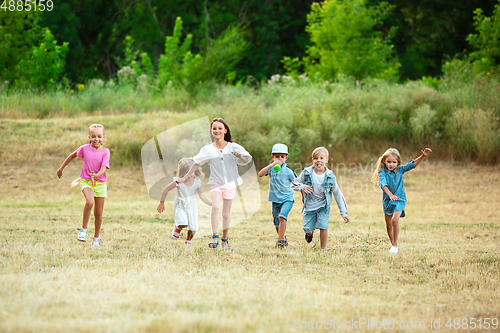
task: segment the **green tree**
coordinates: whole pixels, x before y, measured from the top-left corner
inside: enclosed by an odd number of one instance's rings
[[[63,72],[65,63],[65,57],[68,50],[68,43],[63,43],[63,45],[59,46],[48,28],[45,28],[42,40],[38,47],[33,47],[27,59],[24,59],[19,62],[18,68],[20,76],[19,83],[23,84],[26,83],[36,87],[49,87],[55,85]]]
[[[393,28],[386,34],[376,28],[394,7],[384,2],[375,7],[367,6],[366,0],[328,0],[322,3],[314,4],[308,17],[308,25],[306,29],[310,36],[313,45],[308,48],[307,52],[309,57],[306,72],[313,78],[319,74],[322,79],[335,79],[340,73],[360,79],[367,77],[384,78],[394,78],[398,74],[399,63],[393,59],[393,46],[390,41],[397,29]]]
[[[177,17],[172,36],[167,36],[165,42],[165,53],[161,55],[159,61],[158,78],[160,87],[164,87],[170,82],[177,85],[181,85],[186,83],[197,82],[199,70],[202,60],[200,55],[193,55],[190,50],[192,42],[192,35],[189,33],[181,44],[182,30],[183,23],[181,18]]]
[[[469,36],[467,40],[476,50],[469,55],[473,62],[473,69],[477,72],[489,73],[493,71],[498,71],[500,67],[500,1],[495,7],[492,17],[483,16],[483,11],[479,8],[474,11],[474,20],[477,33]]]
[[[386,19],[382,30],[388,30],[392,26],[396,26],[398,30],[392,41],[395,47],[395,53],[401,65],[400,74],[402,80],[410,79],[414,80],[427,76],[435,77],[442,74],[442,66],[444,62],[456,57],[460,58],[473,50],[466,40],[469,34],[473,33],[474,29],[472,12],[477,8],[481,8],[489,16],[498,0],[469,0],[465,1],[447,0],[421,0],[417,1],[399,0],[384,0],[396,7]],[[375,5],[382,0],[374,0]]]
[[[202,81],[219,80],[226,78],[229,73],[232,72],[238,62],[243,58],[243,54],[247,45],[244,37],[244,33],[237,27],[230,27],[216,39],[209,38],[209,45],[203,56],[200,54],[191,53],[192,35],[188,34],[181,43],[182,36],[183,24],[182,18],[177,17],[172,36],[167,36],[165,43],[165,54],[161,55],[159,61],[158,78],[160,87],[164,87],[169,81],[176,85],[192,85]]]
[[[21,59],[25,58],[40,37],[40,29],[37,23],[38,19],[38,12],[30,11],[8,11],[0,10],[0,79],[12,83],[19,78],[18,72],[16,67]]]
[[[220,35],[216,40],[210,39],[209,47],[203,57],[203,63],[201,77],[202,81],[207,81],[213,79],[223,80],[227,75],[233,71],[238,63],[243,59],[248,43],[245,39],[244,32],[238,27],[229,26],[225,32]]]

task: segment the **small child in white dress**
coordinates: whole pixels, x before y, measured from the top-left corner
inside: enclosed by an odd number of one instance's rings
[[[188,232],[185,243],[189,245],[192,244],[192,239],[198,229],[198,210],[196,198],[196,191],[204,203],[211,206],[212,202],[203,192],[201,187],[203,174],[199,169],[183,183],[177,184],[176,180],[186,175],[190,168],[194,163],[192,158],[184,158],[179,161],[177,173],[172,182],[164,188],[157,210],[161,214],[165,209],[164,201],[170,191],[177,186],[177,193],[173,203],[173,213],[175,224],[172,233],[172,237],[176,240],[180,238],[180,233],[183,228],[187,228]]]

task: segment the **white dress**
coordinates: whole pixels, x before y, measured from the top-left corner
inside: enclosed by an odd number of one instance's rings
[[[245,165],[251,162],[252,158],[250,154],[239,144],[233,142],[229,142],[223,149],[217,149],[213,144],[209,144],[201,148],[201,149],[197,155],[193,157],[193,161],[200,166],[210,161],[210,175],[208,185],[212,188],[222,187],[226,189],[233,189],[241,185],[243,181],[239,175],[237,165]],[[243,162],[231,153],[236,151],[240,152],[242,156],[246,156],[249,160],[245,163],[241,163]]]
[[[201,179],[195,178],[194,182],[191,186],[187,186],[183,183],[177,184],[177,193],[173,203],[173,209],[175,225],[177,226],[182,225],[187,225],[187,229],[193,231],[198,231],[198,211],[196,198],[196,194],[197,190],[201,187],[202,183]],[[176,181],[179,177],[174,177],[173,180]]]

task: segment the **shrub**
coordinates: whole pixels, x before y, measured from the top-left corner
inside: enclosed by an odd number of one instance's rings
[[[43,39],[38,47],[33,47],[31,52],[28,58],[21,60],[18,66],[21,83],[28,83],[35,87],[49,87],[55,85],[63,72],[66,54],[68,50],[68,43],[63,43],[63,45],[59,46],[48,28],[46,28],[43,35]]]
[[[310,77],[314,78],[318,73],[323,80],[331,80],[342,74],[360,79],[367,77],[390,79],[396,77],[400,64],[392,58],[393,48],[391,40],[396,31],[394,27],[385,35],[374,28],[395,8],[383,1],[377,7],[369,7],[366,0],[327,0],[321,3],[314,3],[308,18],[308,25],[306,29],[310,36],[313,45],[308,48],[309,57],[306,61],[306,71]],[[289,67],[294,65],[288,61]]]
[[[460,108],[453,113],[446,127],[446,131],[449,138],[451,151],[455,159],[472,159],[476,157],[479,163],[496,163],[499,158],[500,150],[500,125],[499,118],[495,116],[493,112],[470,108]]]
[[[475,71],[485,73],[487,74],[500,69],[500,45],[498,41],[500,40],[500,1],[499,4],[495,6],[492,17],[487,17],[482,14],[482,10],[479,8],[474,11],[474,24],[478,34],[471,34],[467,40],[476,50],[469,55],[473,61]]]

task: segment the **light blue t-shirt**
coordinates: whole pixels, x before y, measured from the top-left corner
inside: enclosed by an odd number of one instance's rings
[[[284,163],[281,167],[281,171],[276,171],[272,168],[268,171],[266,175],[270,176],[269,194],[268,201],[278,203],[282,203],[286,201],[294,201],[294,195],[290,185],[292,180],[296,178],[297,176],[293,169],[292,169]]]

